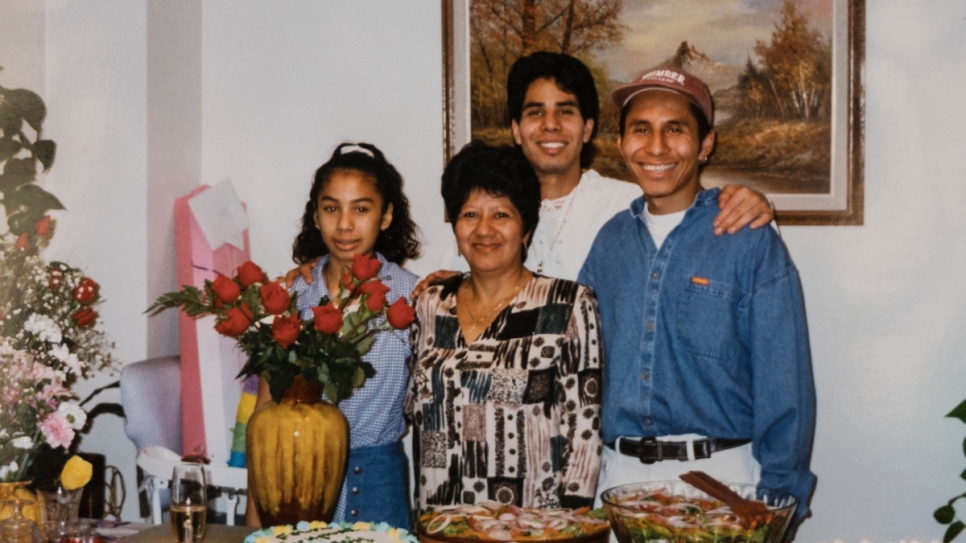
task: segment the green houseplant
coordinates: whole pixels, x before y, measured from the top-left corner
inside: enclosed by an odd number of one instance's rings
[[[940,507],[934,512],[935,519],[940,523],[948,526],[943,539],[944,543],[948,543],[958,536],[963,530],[966,525],[963,520],[958,518],[953,504],[958,500],[962,499],[966,499],[966,492],[950,499],[947,504]],[[953,418],[957,418],[966,424],[966,399],[945,416]],[[963,439],[963,452],[966,456],[966,438]],[[960,475],[961,479],[966,480],[966,469]]]

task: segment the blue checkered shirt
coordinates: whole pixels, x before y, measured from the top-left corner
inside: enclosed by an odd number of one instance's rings
[[[340,402],[338,407],[347,418],[350,429],[350,446],[354,448],[391,443],[399,440],[407,429],[402,410],[408,378],[407,362],[410,354],[409,335],[408,330],[390,330],[378,333],[371,349],[363,358],[375,367],[376,375],[365,383],[362,388],[354,390],[350,397]],[[323,296],[329,295],[326,282],[322,276],[322,270],[329,259],[326,255],[313,270],[313,282],[310,286],[300,276],[295,282],[292,289],[298,296],[298,305],[303,319],[314,318],[310,307],[318,305]],[[411,293],[418,281],[417,276],[388,261],[377,252],[376,257],[383,263],[378,274],[379,279],[391,289],[386,297],[389,304],[404,296],[409,302]]]

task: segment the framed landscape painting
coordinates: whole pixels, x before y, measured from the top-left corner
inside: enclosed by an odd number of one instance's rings
[[[602,103],[594,168],[604,176],[631,180],[616,145],[619,109],[610,102],[610,90],[654,68],[675,67],[692,73],[707,82],[715,100],[716,149],[701,177],[705,187],[742,183],[767,194],[775,205],[779,224],[863,224],[864,0],[443,0],[443,37],[445,152],[447,158],[472,138],[495,143],[512,143],[506,116],[505,87],[507,71],[518,57],[541,49],[578,56],[593,72]]]

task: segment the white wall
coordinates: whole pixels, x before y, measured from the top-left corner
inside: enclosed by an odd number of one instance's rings
[[[58,160],[48,177],[49,187],[68,205],[49,255],[82,265],[104,285],[104,319],[125,362],[171,352],[173,330],[152,336],[153,322],[140,315],[149,299],[174,286],[173,262],[151,256],[171,242],[158,222],[169,212],[174,183],[213,183],[230,177],[250,209],[253,257],[275,273],[289,267],[289,248],[313,172],[340,140],[365,140],[380,146],[404,175],[428,255],[412,268],[429,270],[450,230],[442,224],[437,186],[442,165],[439,2],[285,2],[209,0],[188,4],[188,15],[144,2],[47,0],[45,26],[25,34],[45,33],[46,56],[40,61],[49,111],[48,135],[59,143]],[[960,96],[966,85],[966,5],[960,0],[931,0],[928,6],[902,0],[867,0],[866,219],[862,227],[784,227],[782,232],[804,279],[818,400],[818,421],[812,466],[819,479],[809,518],[797,536],[802,542],[933,540],[944,533],[930,513],[953,495],[964,492],[962,444],[966,426],[942,416],[966,396],[965,290],[960,284],[966,258],[966,215],[956,209],[966,198],[966,163],[958,146],[966,109]],[[134,453],[119,427],[106,423],[84,442],[85,448],[108,451],[110,463],[132,466]],[[17,53],[5,26],[8,14],[27,18],[17,6],[41,4],[22,0],[0,2],[0,56]],[[11,63],[0,57],[0,84],[37,79],[7,71],[18,64],[36,72],[36,59]],[[158,83],[188,103],[184,111],[158,91]],[[189,142],[176,145],[179,125]]]

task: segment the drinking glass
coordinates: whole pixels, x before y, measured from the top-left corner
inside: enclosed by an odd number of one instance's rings
[[[203,466],[199,464],[180,464],[174,467],[170,490],[170,506],[169,511],[174,535],[179,543],[199,543],[204,535],[207,499],[206,494],[206,480]]]

